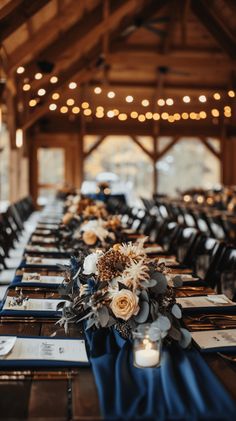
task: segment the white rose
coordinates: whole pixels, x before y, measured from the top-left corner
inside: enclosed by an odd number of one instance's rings
[[[97,262],[100,256],[100,253],[92,253],[86,257],[83,264],[83,273],[87,275],[94,273],[96,273],[97,267]]]

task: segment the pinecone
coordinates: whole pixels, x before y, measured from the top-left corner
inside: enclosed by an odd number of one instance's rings
[[[128,257],[122,254],[118,251],[111,249],[113,250],[110,250],[102,256],[99,260],[97,265],[98,271],[98,276],[101,282],[102,281],[108,281],[117,276],[121,274],[128,264],[129,264],[130,260]]]
[[[130,326],[126,323],[123,322],[119,322],[115,324],[114,327],[118,332],[123,339],[131,339],[132,335],[132,330]]]

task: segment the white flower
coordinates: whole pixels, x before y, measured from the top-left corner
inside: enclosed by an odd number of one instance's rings
[[[99,258],[102,255],[99,253],[90,253],[85,259],[83,265],[83,273],[87,275],[94,273],[95,275],[97,268],[97,262]]]

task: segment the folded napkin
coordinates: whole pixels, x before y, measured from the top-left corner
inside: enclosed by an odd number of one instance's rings
[[[117,333],[105,328],[95,332],[87,331],[86,334],[90,350],[90,358],[97,387],[102,415],[106,421],[119,421],[124,420],[133,421],[230,421],[234,419],[236,407],[233,401],[203,359],[196,349],[185,351],[176,346],[169,347],[163,350],[161,367],[141,369],[133,367],[131,343],[122,339]]]

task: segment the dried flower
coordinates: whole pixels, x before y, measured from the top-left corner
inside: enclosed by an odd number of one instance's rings
[[[111,249],[103,255],[98,261],[97,265],[98,273],[98,278],[102,281],[107,281],[111,280],[115,277],[119,276],[127,266],[129,264],[130,260],[127,256],[125,256],[118,251],[116,251],[112,249]]]
[[[135,290],[142,286],[142,282],[148,281],[150,279],[149,268],[145,263],[144,259],[143,259],[138,262],[134,261],[131,261],[129,266],[123,271],[121,282],[123,283],[134,291]]]
[[[92,231],[85,231],[82,236],[82,238],[85,243],[85,244],[90,245],[94,245],[96,243],[97,239],[97,238],[96,234]]]

